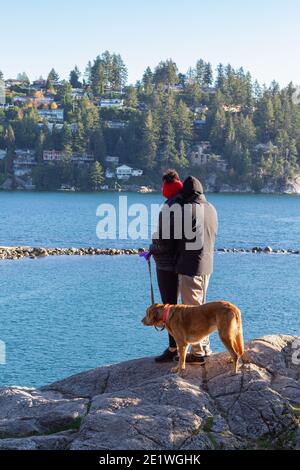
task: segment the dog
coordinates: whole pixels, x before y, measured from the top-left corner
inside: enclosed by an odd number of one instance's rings
[[[183,305],[173,305],[155,304],[150,306],[147,310],[142,322],[146,326],[165,327],[175,340],[178,348],[179,360],[178,366],[173,368],[171,372],[178,372],[182,376],[186,367],[186,356],[189,345],[197,343],[217,329],[221,340],[229,352],[233,361],[234,372],[237,373],[239,359],[244,355],[244,345],[241,316],[240,310],[232,303],[225,301],[216,301],[197,306]]]

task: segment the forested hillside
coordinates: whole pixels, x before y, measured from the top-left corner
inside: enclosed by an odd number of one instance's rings
[[[69,80],[61,80],[53,68],[47,77],[31,83],[24,72],[15,80],[10,80],[0,74],[6,85],[6,104],[0,107],[0,148],[7,154],[0,162],[0,182],[12,174],[16,149],[33,149],[38,162],[33,171],[34,183],[38,189],[55,189],[63,183],[73,184],[80,189],[91,189],[104,181],[104,172],[107,167],[107,156],[119,157],[119,162],[143,170],[141,181],[145,184],[158,184],[162,168],[175,167],[184,175],[191,171],[207,180],[212,173],[220,184],[226,182],[232,184],[248,183],[253,189],[258,190],[268,182],[286,181],[298,171],[300,144],[300,109],[296,88],[291,84],[282,90],[275,81],[270,86],[260,85],[243,68],[235,69],[230,65],[220,64],[214,72],[210,63],[200,60],[185,73],[181,73],[172,60],[160,62],[154,70],[147,68],[140,80],[134,85],[127,85],[127,68],[120,56],[106,51],[88,64],[86,70],[82,74],[76,66],[70,73]],[[204,163],[197,166],[191,157],[194,147],[204,141],[209,143],[210,158]],[[74,154],[91,154],[101,164],[74,166],[70,157]],[[56,150],[64,153],[64,159],[55,164],[43,161],[44,150]],[[63,110],[63,119],[52,121],[42,110],[48,110],[57,117],[56,110]],[[225,162],[221,170],[218,159]],[[94,172],[94,184],[90,173]]]

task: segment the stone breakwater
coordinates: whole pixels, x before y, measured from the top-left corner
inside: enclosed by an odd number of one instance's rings
[[[13,386],[0,389],[0,450],[160,450],[267,449],[291,449],[300,450],[300,369],[296,347],[300,337],[276,335],[253,340],[247,344],[242,366],[237,374],[233,374],[228,353],[212,354],[203,367],[189,365],[184,378],[169,372],[173,364],[156,364],[153,358],[145,358],[90,370],[38,389]]]
[[[72,256],[84,256],[107,255],[111,256],[118,255],[136,255],[144,251],[143,249],[130,249],[100,248],[87,247],[81,248],[55,248],[33,247],[0,247],[0,260],[9,259],[16,259],[29,258],[33,259],[51,256]]]
[[[26,258],[34,259],[51,256],[90,256],[105,255],[109,256],[124,255],[135,255],[147,251],[143,248],[97,248],[93,247],[73,248],[56,248],[34,247],[25,246],[13,247],[0,247],[0,260],[14,260]],[[218,253],[246,253],[279,254],[293,254],[297,255],[300,254],[300,250],[288,249],[274,249],[269,246],[265,247],[241,248],[220,248],[215,251]]]

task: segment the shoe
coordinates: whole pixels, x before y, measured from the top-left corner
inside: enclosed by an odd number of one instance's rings
[[[204,365],[208,357],[209,356],[199,356],[195,355],[192,353],[188,353],[186,356],[186,363],[191,364],[197,364]],[[179,362],[179,357],[178,354],[175,358],[175,361]]]
[[[161,355],[155,358],[155,362],[159,363],[172,362],[173,362],[174,358],[177,354],[177,350],[173,351],[173,352],[168,349],[170,348],[167,348]]]

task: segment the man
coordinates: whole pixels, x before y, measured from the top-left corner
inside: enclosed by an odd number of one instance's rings
[[[190,176],[183,182],[183,188],[181,192],[182,197],[183,219],[183,232],[182,237],[177,243],[177,253],[176,270],[179,275],[179,290],[181,295],[182,303],[192,305],[200,305],[206,302],[206,293],[210,277],[213,271],[214,244],[218,228],[218,222],[217,213],[214,207],[206,200],[201,182],[194,177]],[[186,363],[204,363],[206,357],[211,354],[209,338],[208,337],[202,340],[200,344],[192,345],[192,352],[187,355]],[[195,235],[194,240],[190,238],[188,223],[192,225],[193,234]],[[185,220],[184,213],[190,214],[190,217]]]

